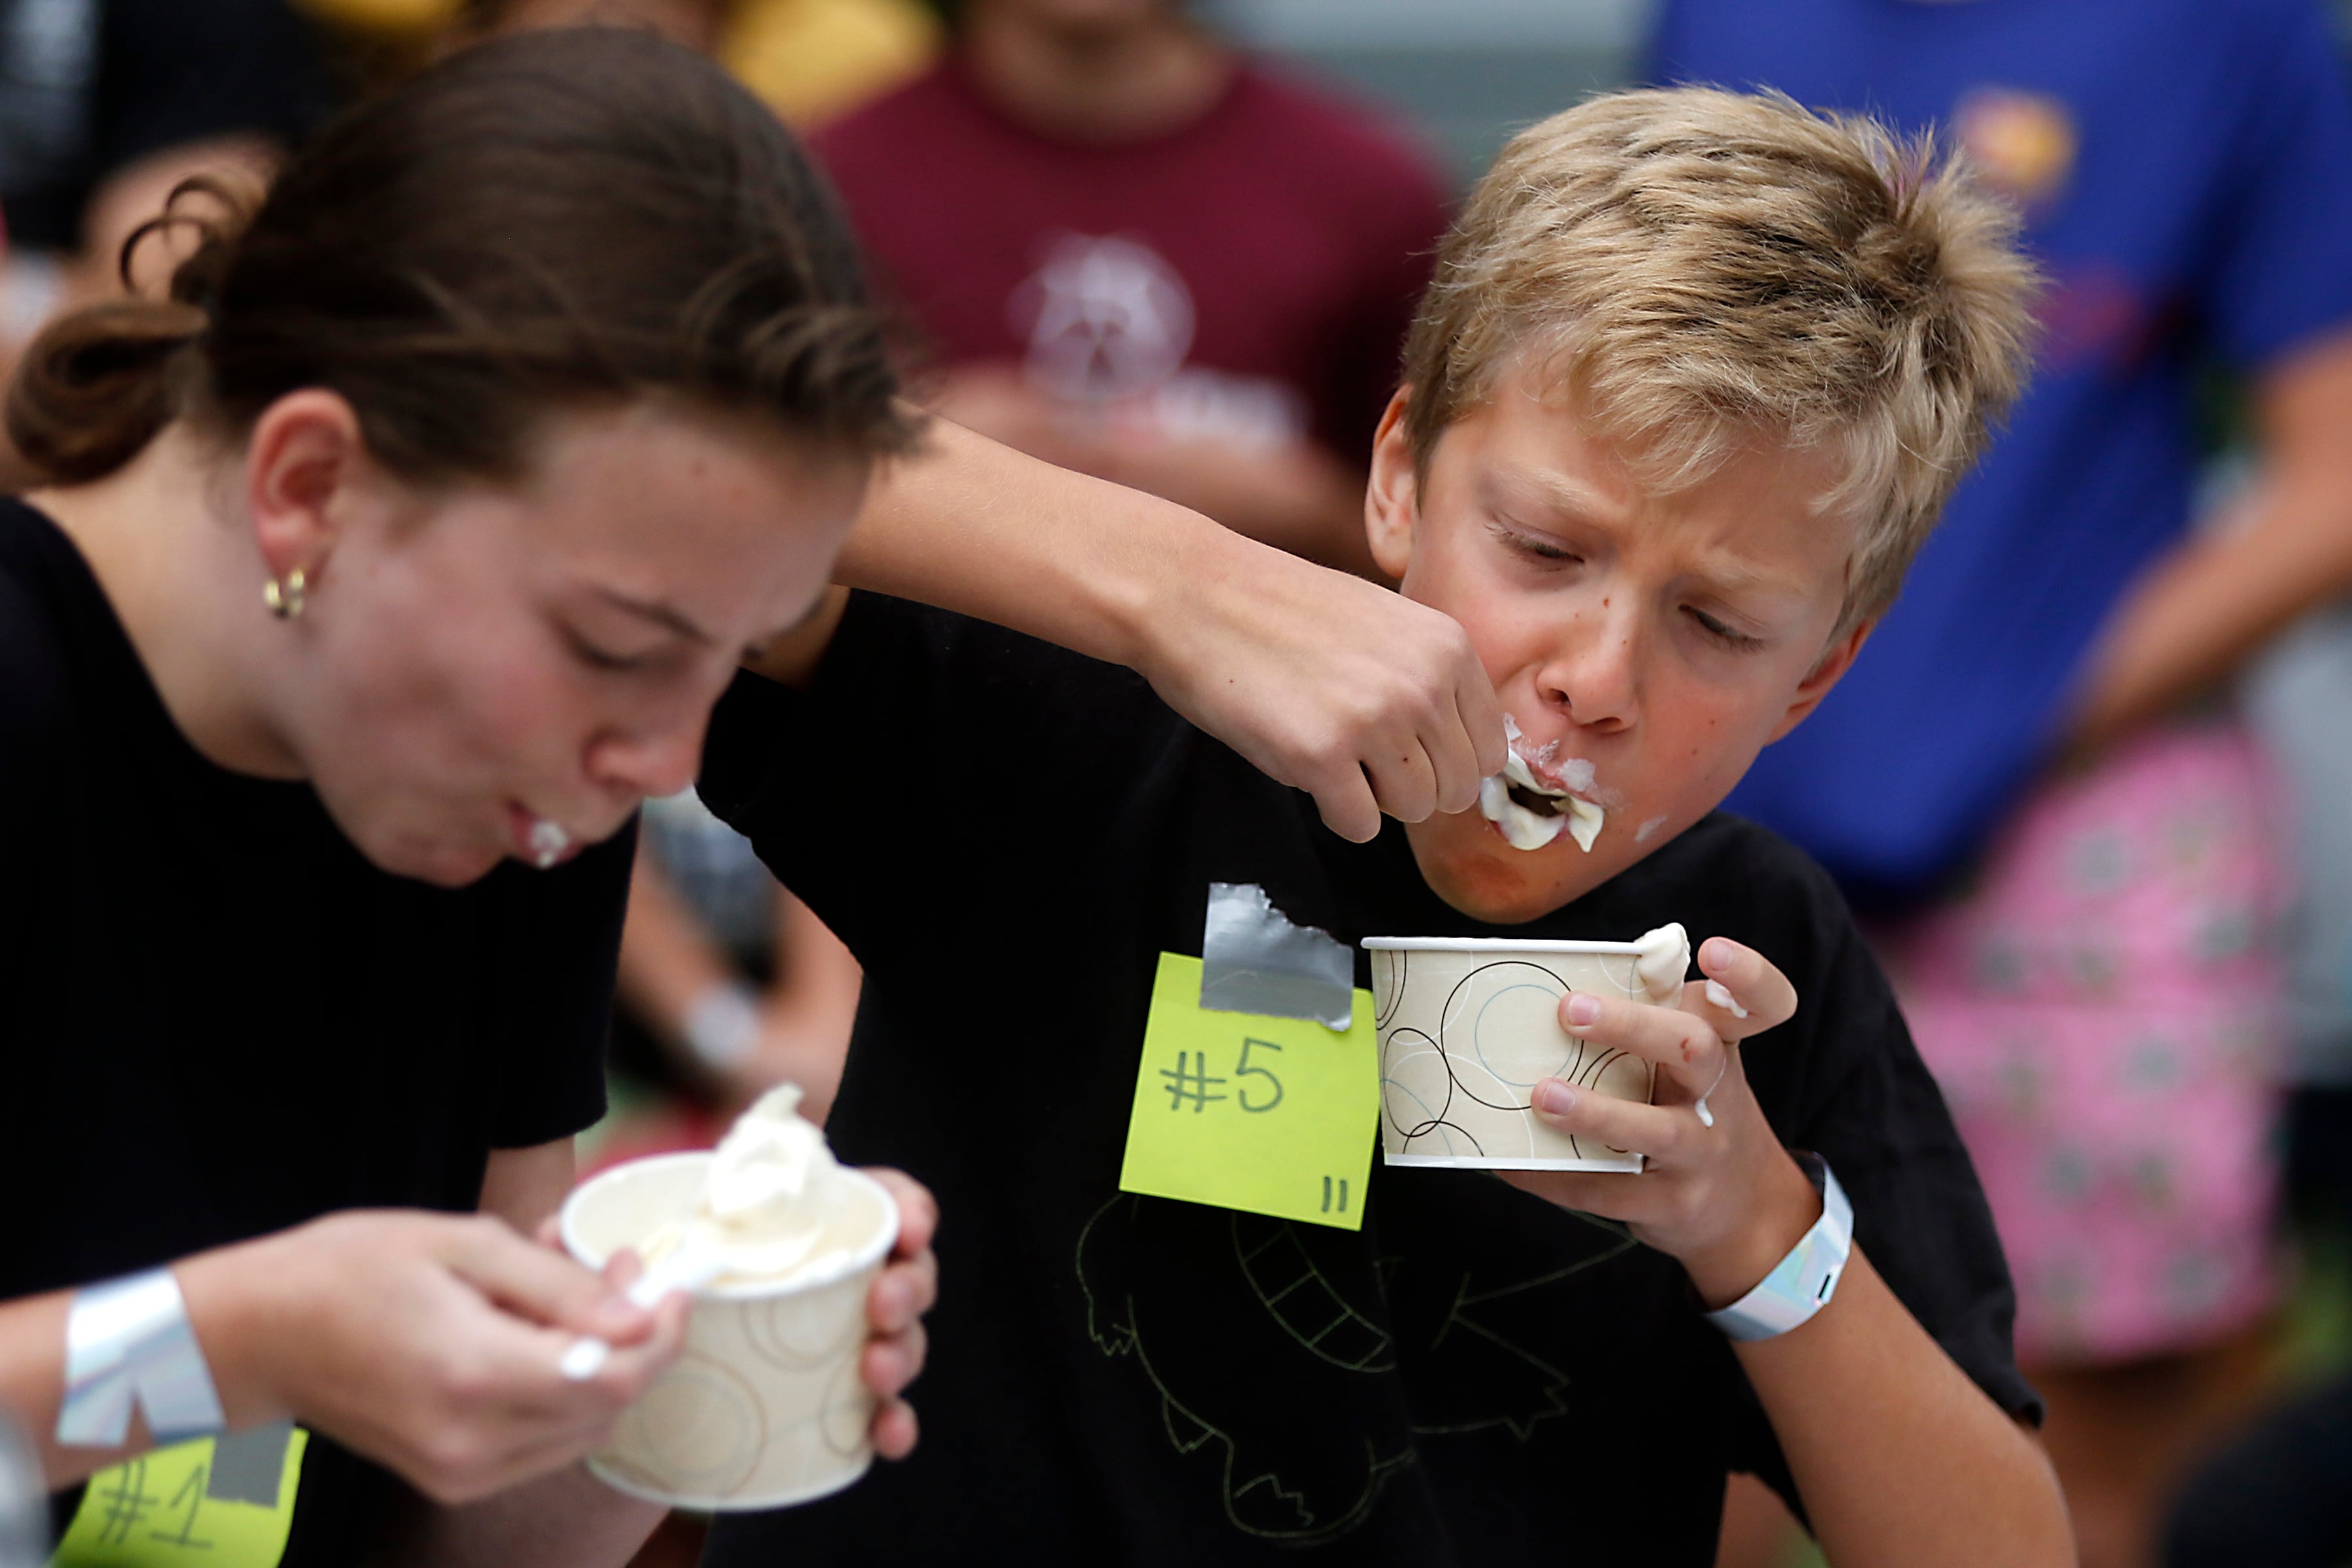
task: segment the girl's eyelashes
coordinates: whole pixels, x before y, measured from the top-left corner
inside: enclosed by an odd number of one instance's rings
[[[598,645],[573,629],[565,627],[564,636],[572,654],[589,668],[601,671],[627,672],[646,668],[651,661],[651,655],[639,653],[621,654]]]
[[[1685,606],[1685,613],[1712,639],[1728,648],[1744,651],[1764,647],[1764,639],[1738,632],[1705,612],[1694,606]]]

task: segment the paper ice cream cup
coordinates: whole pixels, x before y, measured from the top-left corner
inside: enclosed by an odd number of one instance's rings
[[[844,1169],[841,1189],[851,1195],[827,1240],[835,1258],[781,1283],[716,1283],[695,1292],[683,1352],[620,1418],[609,1445],[588,1458],[591,1470],[617,1489],[650,1500],[698,1510],[761,1510],[803,1502],[843,1489],[862,1477],[873,1460],[869,1434],[876,1401],[860,1376],[868,1291],[898,1236],[898,1211],[887,1191],[864,1173]],[[638,1245],[659,1226],[691,1214],[711,1154],[697,1152],[638,1159],[601,1173],[572,1193],[561,1214],[561,1236],[567,1251],[586,1266],[599,1268],[621,1248]]]
[[[1647,1104],[1653,1092],[1653,1066],[1641,1057],[1594,1046],[1561,1028],[1558,1005],[1570,990],[1653,1002],[1635,970],[1641,949],[1630,942],[1374,937],[1361,943],[1370,952],[1381,1079],[1383,1156],[1389,1165],[1634,1173],[1642,1156],[1555,1131],[1533,1113],[1528,1096],[1538,1080],[1554,1077],[1587,1090]]]

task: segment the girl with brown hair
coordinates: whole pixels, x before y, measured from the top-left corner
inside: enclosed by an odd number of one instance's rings
[[[9,405],[10,433],[47,485],[0,508],[0,1179],[17,1204],[0,1271],[0,1408],[32,1429],[67,1545],[199,1540],[237,1507],[272,1521],[244,1562],[621,1562],[656,1517],[574,1466],[678,1345],[683,1304],[633,1310],[617,1288],[530,1242],[572,1181],[572,1137],[601,1110],[600,1055],[637,801],[692,779],[708,712],[744,654],[812,614],[837,570],[1129,661],[1264,767],[1314,790],[1334,826],[1367,837],[1381,805],[1412,816],[1465,805],[1501,749],[1491,694],[1452,622],[1234,538],[1189,512],[1049,469],[945,428],[916,448],[845,232],[792,138],[711,65],[647,37],[581,31],[471,50],[343,119],[291,163],[249,224],[206,227],[163,300],[120,301],[59,322],[29,353]],[[929,1196],[904,1183],[901,1248],[871,1299],[877,1447],[903,1454],[932,1275]],[[160,1440],[230,1431],[174,1491],[160,1457],[79,1483]],[[595,1377],[566,1379],[562,1352],[589,1333],[620,1348]]]

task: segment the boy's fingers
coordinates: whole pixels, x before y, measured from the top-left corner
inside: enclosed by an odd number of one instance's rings
[[[1602,1047],[1628,1051],[1661,1067],[1693,1096],[1706,1094],[1721,1075],[1726,1058],[1724,1044],[1708,1021],[1685,1011],[1582,992],[1570,992],[1559,1005],[1559,1018],[1563,1030]]]
[[[1437,806],[1438,788],[1435,770],[1417,736],[1375,750],[1364,769],[1371,781],[1377,804],[1385,814],[1407,822],[1424,821]]]
[[[1675,1109],[1633,1101],[1574,1087],[1558,1079],[1541,1079],[1529,1096],[1537,1117],[1556,1131],[1616,1152],[1639,1152],[1654,1161],[1669,1163],[1682,1151],[1686,1119]]]
[[[1499,700],[1474,648],[1470,647],[1465,634],[1465,672],[1456,689],[1455,705],[1473,751],[1476,775],[1479,780],[1503,771],[1508,759],[1505,721]]]
[[[1436,811],[1455,815],[1469,809],[1477,802],[1480,785],[1486,773],[1482,770],[1472,728],[1458,701],[1444,708],[1438,717],[1438,734],[1424,739],[1436,780]]]
[[[1702,942],[1696,956],[1701,973],[1717,985],[1715,993],[1706,990],[1705,981],[1698,984],[1705,999],[1713,1011],[1738,1026],[1738,1031],[1722,1030],[1725,1038],[1740,1039],[1771,1029],[1795,1016],[1799,1003],[1793,983],[1758,951],[1719,935]],[[1738,1009],[1744,1009],[1748,1017],[1738,1017]]]
[[[1350,763],[1348,767],[1302,783],[1315,798],[1322,820],[1332,832],[1352,842],[1365,843],[1376,838],[1380,831],[1381,813],[1372,787],[1360,763]]]
[[[1675,1005],[1676,1009],[1704,1020],[1718,1037],[1727,1042],[1740,1042],[1771,1026],[1712,980],[1686,982]]]

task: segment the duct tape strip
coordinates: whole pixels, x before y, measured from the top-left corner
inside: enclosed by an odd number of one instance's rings
[[[5,1413],[0,1413],[0,1568],[38,1568],[48,1560],[47,1519],[43,1499],[42,1474],[27,1445]]]
[[[143,1408],[150,1436],[159,1447],[220,1431],[226,1424],[205,1362],[188,1320],[181,1293],[170,1268],[160,1268],[85,1289],[75,1296],[68,1321],[67,1388],[55,1437],[62,1446],[120,1447],[126,1441],[134,1400]]]
[[[1260,886],[1211,883],[1204,927],[1200,1007],[1206,1010],[1315,1020],[1339,1033],[1349,1029],[1352,1018],[1353,960],[1349,950],[1318,929],[1297,927],[1275,908]]]

